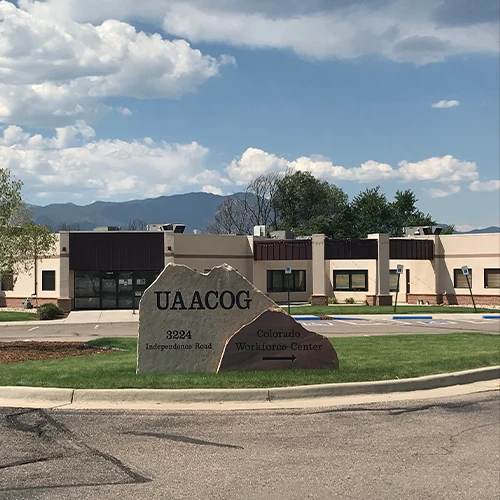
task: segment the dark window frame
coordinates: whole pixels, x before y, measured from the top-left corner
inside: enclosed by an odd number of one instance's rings
[[[287,282],[286,280],[289,275],[285,275],[285,270],[267,270],[266,276],[267,278],[267,293],[278,293],[287,292]],[[292,270],[290,292],[307,292],[307,275],[306,270]],[[273,282],[274,278],[273,277],[274,273],[279,273],[283,275],[282,284],[283,282],[283,287],[274,286]],[[295,286],[297,282],[302,284],[302,286],[298,287]],[[300,274],[298,273],[303,273],[303,280],[300,279]]]
[[[495,271],[499,273],[500,273],[500,268],[485,268],[484,271],[484,288],[493,289],[499,289],[500,287],[500,286],[492,286],[488,284],[488,272]]]
[[[54,270],[42,270],[42,291],[45,292],[56,291],[56,271]],[[53,287],[47,287],[47,282],[48,278],[49,280],[48,284],[52,286]],[[49,275],[50,279],[48,277]],[[48,274],[51,273],[53,274]]]
[[[467,281],[467,277],[463,275],[462,270],[461,268],[455,268],[453,271],[453,280],[454,288],[457,289],[468,289]],[[472,268],[469,268],[469,276],[468,276],[470,285],[472,288],[473,283],[473,279]],[[464,286],[456,286],[458,285],[458,281],[457,277],[458,277],[461,276],[465,282]]]
[[[333,290],[340,292],[364,292],[368,291],[368,270],[343,270],[339,269],[333,271]],[[349,288],[337,288],[337,274],[349,274]],[[365,287],[361,288],[359,287],[353,288],[352,283],[352,279],[353,275],[364,275],[365,279]]]
[[[0,291],[13,291],[14,289],[14,277],[13,272],[9,272],[9,273],[0,274]]]

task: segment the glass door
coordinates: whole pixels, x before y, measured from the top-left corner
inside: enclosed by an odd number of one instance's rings
[[[103,272],[101,282],[101,291],[102,309],[117,309],[117,273],[113,272]]]
[[[119,272],[118,275],[118,309],[132,309],[134,304],[134,289],[133,272]]]

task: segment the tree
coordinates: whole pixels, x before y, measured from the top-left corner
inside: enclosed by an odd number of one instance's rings
[[[411,190],[400,191],[398,190],[395,196],[395,200],[388,206],[392,215],[392,226],[390,232],[391,236],[402,236],[404,232],[404,227],[418,226],[423,225],[433,225],[436,223],[429,214],[426,215],[415,207],[418,200],[415,195]]]
[[[7,276],[12,276],[12,280],[15,284],[17,276],[20,272],[30,272],[35,263],[35,259],[48,257],[54,250],[57,239],[55,235],[51,233],[49,227],[35,224],[32,220],[32,212],[28,209],[21,196],[22,181],[11,179],[10,172],[6,169],[0,168],[0,275]]]
[[[128,225],[127,229],[130,231],[142,231],[146,230],[147,226],[147,225],[146,221],[137,219],[132,220],[128,221]]]
[[[440,234],[443,235],[450,235],[455,233],[456,228],[455,224],[451,224],[446,226],[442,229],[442,230]]]
[[[366,238],[368,234],[375,233],[390,233],[393,223],[391,208],[384,194],[379,193],[380,185],[375,188],[368,188],[353,198],[351,205],[352,228],[351,237],[358,238]]]
[[[79,222],[75,222],[67,223],[69,222],[64,222],[60,224],[59,225],[58,230],[61,231],[80,231],[81,229],[81,225]]]
[[[344,223],[344,219],[348,204],[348,197],[341,189],[324,181],[320,181],[308,172],[297,171],[293,173],[287,172],[282,178],[278,180],[271,204],[281,222],[280,228],[291,230],[300,235],[309,234],[320,231],[331,237],[341,230]]]
[[[272,202],[278,181],[283,176],[280,174],[271,173],[262,175],[258,177],[248,185],[244,192],[235,194],[225,199],[219,206],[213,220],[204,227],[206,231],[213,234],[253,234],[253,226],[264,225],[275,230],[278,226],[278,217],[272,206]]]

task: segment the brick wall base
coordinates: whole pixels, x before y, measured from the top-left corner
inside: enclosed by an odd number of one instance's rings
[[[328,306],[328,297],[325,295],[312,295],[311,298],[311,305],[314,306]]]
[[[58,305],[66,312],[71,311],[72,309],[72,299],[45,298],[38,298],[38,300],[34,299],[30,299],[34,308],[38,302],[38,305],[49,303],[54,303]],[[0,297],[0,308],[5,307],[14,308],[18,308],[22,309],[26,297],[22,298]]]
[[[472,306],[473,304],[470,294],[407,294],[407,304],[417,304],[418,299],[431,304],[458,305]],[[500,294],[490,295],[474,295],[474,300],[477,306],[500,306]]]
[[[375,306],[392,306],[393,304],[393,299],[391,295],[367,295],[366,298],[368,305]]]

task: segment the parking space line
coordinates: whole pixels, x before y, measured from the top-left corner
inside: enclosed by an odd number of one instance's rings
[[[29,329],[30,332],[35,330],[39,328],[40,327],[36,326]]]

